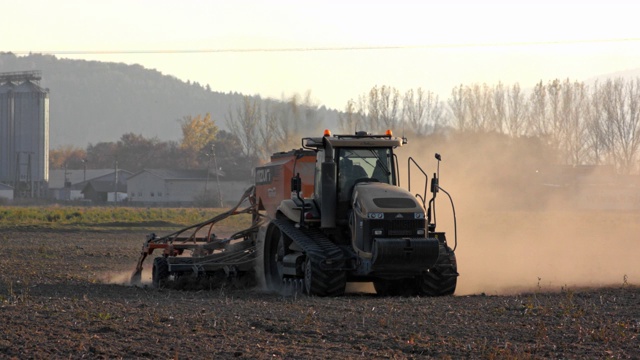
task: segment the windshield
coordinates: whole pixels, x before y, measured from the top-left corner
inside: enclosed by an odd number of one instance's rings
[[[391,161],[391,149],[387,148],[362,149],[346,148],[338,148],[338,198],[343,201],[348,199],[351,189],[357,180],[362,179],[392,184]]]

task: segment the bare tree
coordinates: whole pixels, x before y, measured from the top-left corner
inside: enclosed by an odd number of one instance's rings
[[[494,131],[501,133],[503,133],[506,122],[507,107],[506,92],[504,85],[500,82],[492,89],[493,107],[493,111],[489,114],[492,120],[490,128]]]
[[[466,104],[466,108],[469,114],[469,120],[470,130],[477,132],[484,129],[483,109],[482,102],[483,101],[481,91],[479,84],[472,84],[474,85],[465,87],[464,94],[464,100]]]
[[[619,78],[614,80],[608,80],[604,85],[602,89],[602,104],[606,122],[610,124],[611,128],[611,153],[616,166],[619,172],[627,174],[635,170],[637,166],[638,149],[640,146],[640,77],[625,83],[624,79]]]
[[[468,119],[467,103],[465,100],[465,88],[462,84],[452,89],[451,96],[448,102],[450,108],[455,122],[455,126],[458,130],[463,132],[469,130],[470,125]]]
[[[408,130],[418,135],[424,135],[424,122],[425,110],[423,102],[418,99],[419,95],[416,95],[412,88],[405,93],[403,100],[403,131],[406,124]]]
[[[261,158],[267,158],[279,148],[284,141],[284,138],[288,135],[282,130],[286,130],[281,127],[279,112],[280,114],[280,105],[274,102],[270,102],[266,104],[265,103],[263,123],[259,130],[262,145],[261,150]]]
[[[610,152],[611,145],[608,140],[611,139],[611,128],[605,120],[606,118],[602,104],[602,92],[597,81],[589,98],[588,104],[585,107],[585,112],[587,132],[585,138],[588,149],[589,162],[593,164],[598,165],[605,161],[607,156]]]
[[[545,136],[548,132],[546,119],[548,110],[547,101],[547,90],[541,81],[535,85],[531,95],[530,96],[530,109],[528,119],[534,135],[541,137]]]
[[[259,150],[262,146],[259,135],[259,127],[261,123],[261,100],[257,97],[244,96],[242,103],[237,106],[235,110],[229,109],[229,113],[226,119],[227,124],[231,133],[237,137],[242,145],[244,150],[244,155],[249,158],[254,159],[259,156]]]
[[[431,92],[425,92],[422,88],[418,88],[415,92],[412,88],[406,92],[403,98],[403,106],[402,119],[403,123],[408,125],[410,131],[418,135],[426,135],[429,131],[436,132],[443,124],[443,108],[438,98],[438,96]]]
[[[394,128],[399,121],[398,117],[400,100],[400,94],[397,89],[387,86],[381,86],[379,93],[379,99],[380,103],[378,107],[380,114],[380,121],[377,130],[380,131]]]
[[[527,109],[527,104],[518,83],[516,83],[508,90],[507,97],[507,109],[505,129],[507,134],[513,137],[517,137],[528,134],[527,123],[526,119]]]
[[[562,102],[561,94],[562,88],[560,80],[556,79],[547,85],[549,113],[545,120],[546,124],[545,128],[547,130],[545,134],[549,141],[549,145],[554,146],[557,150],[561,148],[561,143],[564,139],[565,136],[563,123],[563,118],[561,114],[561,100]]]
[[[445,123],[443,105],[438,96],[433,93],[434,92],[429,91],[425,93],[420,87],[417,91],[418,97],[418,101],[423,101],[425,105],[426,121],[426,125],[432,127],[432,132],[439,132],[442,127],[444,127]]]
[[[318,120],[318,105],[316,101],[314,101],[310,90],[305,93],[303,100],[302,106],[304,110],[304,122],[306,131],[316,132],[318,130],[324,130],[319,128],[322,126]]]
[[[298,135],[304,126],[301,124],[302,120],[300,105],[300,97],[297,93],[287,98],[283,96],[277,107],[278,111],[274,112],[277,116],[275,125],[277,132],[280,136],[278,140],[279,146],[282,148],[287,147],[294,142],[294,138]]]
[[[351,100],[347,103],[345,116],[341,118],[341,125],[344,130],[351,130],[354,126],[361,130],[376,132],[396,127],[400,122],[399,116],[400,110],[400,94],[398,90],[392,87],[384,86],[380,88],[374,86],[366,96],[360,96],[357,103]]]
[[[286,114],[284,122],[289,126],[293,134],[298,134],[303,126],[302,122],[302,112],[301,97],[297,92],[288,98],[288,100],[283,99],[282,101],[286,106],[285,112]]]
[[[586,140],[588,136],[588,129],[586,117],[588,103],[586,86],[582,83],[567,81],[562,84],[562,119],[564,138],[562,139],[563,149],[562,148],[566,164],[577,165],[585,164],[588,157],[588,144]]]
[[[344,113],[340,115],[339,119],[340,123],[340,128],[343,132],[347,133],[351,133],[357,131],[362,125],[362,120],[360,112],[357,110],[356,103],[352,98],[347,103]]]
[[[377,86],[374,86],[369,92],[367,103],[367,122],[368,130],[372,131],[376,131],[379,127],[381,122],[381,111],[379,107],[381,103],[380,100],[380,95]]]
[[[560,122],[561,91],[559,80],[555,80],[545,86],[542,81],[536,84],[530,98],[530,122],[533,130],[533,134],[543,140],[545,144],[556,150],[556,155],[561,147],[560,144],[564,136]]]
[[[472,131],[491,131],[500,132],[499,125],[498,119],[497,121],[494,100],[494,90],[486,84],[473,84],[472,86],[465,89],[465,100],[470,117],[471,127]]]
[[[313,100],[310,91],[306,91],[304,97],[297,94],[292,95],[288,101],[283,100],[280,115],[280,130],[284,135],[282,141],[282,145],[286,147],[295,146],[299,143],[300,135],[304,133],[317,133],[321,128],[321,124],[317,120],[318,106]]]

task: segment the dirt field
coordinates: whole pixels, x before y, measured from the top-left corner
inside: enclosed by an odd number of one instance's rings
[[[219,288],[206,291],[184,291],[125,285],[144,239],[144,231],[38,231],[23,229],[0,231],[0,244],[4,255],[0,265],[0,358],[253,358],[257,359],[346,358],[640,358],[640,289],[638,285],[638,248],[637,215],[627,215],[618,223],[605,226],[610,217],[592,227],[593,219],[572,215],[570,227],[551,227],[569,221],[559,213],[550,218],[528,213],[494,216],[462,213],[468,221],[461,225],[458,255],[460,276],[457,296],[441,298],[381,298],[367,292],[367,287],[353,287],[354,292],[340,298],[285,297],[260,291]],[[608,238],[615,230],[628,230]],[[151,262],[147,259],[145,269],[150,270]]]

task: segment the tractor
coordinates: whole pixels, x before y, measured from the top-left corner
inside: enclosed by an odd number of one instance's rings
[[[372,282],[377,294],[385,296],[435,296],[452,295],[455,291],[458,274],[455,253],[457,234],[453,248],[449,246],[444,232],[436,232],[435,199],[440,190],[448,195],[452,205],[455,225],[455,210],[450,196],[439,184],[440,155],[436,154],[438,172],[433,174],[430,184],[431,199],[427,199],[427,175],[413,158],[409,157],[407,167],[408,189],[400,188],[400,171],[395,149],[407,143],[406,138],[393,137],[391,130],[379,136],[360,131],[353,134],[333,135],[326,129],[323,136],[302,138],[301,148],[273,154],[270,162],[255,169],[255,186],[248,190],[241,201],[250,201],[244,210],[238,210],[240,204],[217,217],[164,237],[148,236],[133,278],[139,277],[145,257],[156,249],[163,249],[163,255],[154,260],[153,283],[158,286],[171,277],[178,277],[186,274],[211,275],[224,271],[227,276],[254,272],[269,290],[283,293],[292,291],[314,296],[339,296],[344,294],[347,283]],[[253,225],[223,240],[212,236],[211,227],[221,219],[239,213],[252,213]],[[424,177],[424,193],[414,195],[410,192],[411,168],[417,168]],[[179,256],[189,249],[191,256]]]

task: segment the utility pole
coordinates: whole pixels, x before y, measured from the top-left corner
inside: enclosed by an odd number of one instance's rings
[[[218,171],[219,169],[218,168],[215,150],[215,145],[213,142],[212,147],[212,151],[214,162],[216,178],[219,203],[219,204],[221,208],[224,207],[221,191]]]
[[[204,189],[204,201],[208,203],[207,199],[208,185],[210,174],[210,170],[212,154],[210,153],[208,153],[204,154],[208,156],[207,169],[206,179]],[[213,149],[213,144],[212,147]]]
[[[114,185],[115,189],[114,190],[114,204],[117,205],[118,199],[118,163],[117,156],[115,162]]]
[[[64,196],[65,200],[70,200],[70,188],[71,184],[68,178],[67,164],[65,161],[64,166]]]
[[[82,159],[83,167],[83,182],[86,182],[86,167],[87,159]]]

